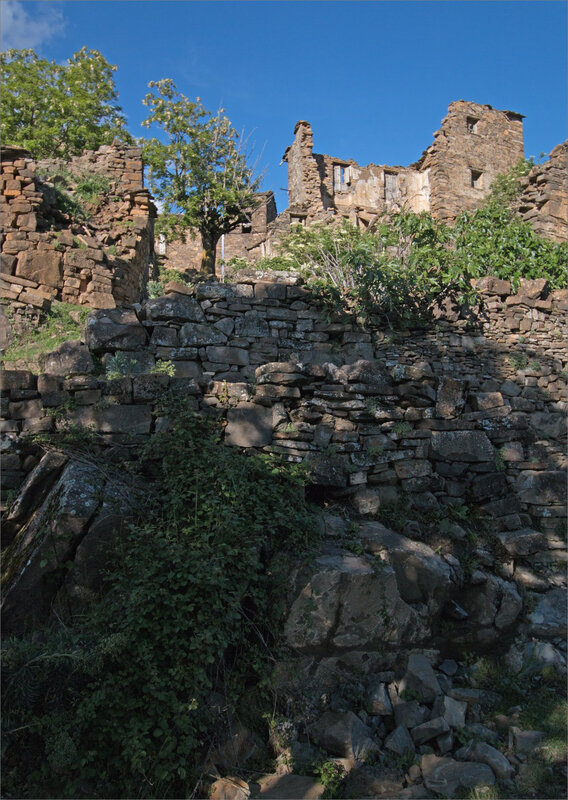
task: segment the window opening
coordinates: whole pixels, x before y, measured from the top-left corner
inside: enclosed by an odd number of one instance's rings
[[[348,166],[340,165],[334,165],[334,189],[337,191],[346,191],[348,186],[350,182],[350,169]]]
[[[398,196],[398,175],[395,173],[384,172],[384,198],[386,202],[394,202]]]
[[[482,172],[477,170],[471,169],[470,174],[471,188],[482,189]]]
[[[479,119],[472,117],[468,116],[466,119],[466,126],[468,133],[477,133],[477,126]]]

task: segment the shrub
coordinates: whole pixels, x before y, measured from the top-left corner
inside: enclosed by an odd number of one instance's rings
[[[283,615],[283,590],[279,576],[285,551],[297,552],[306,547],[312,530],[303,495],[302,472],[266,457],[248,457],[219,443],[216,425],[173,401],[163,410],[170,420],[170,432],[155,436],[142,456],[141,471],[149,486],[146,505],[117,547],[102,601],[81,618],[9,641],[3,649],[4,678],[5,792],[17,797],[189,797],[219,721],[213,719],[207,700],[212,691],[222,692],[229,707],[253,687],[268,681],[272,643]]]

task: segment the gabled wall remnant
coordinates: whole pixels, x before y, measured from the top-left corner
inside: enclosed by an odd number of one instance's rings
[[[143,188],[143,171],[140,148],[116,143],[65,162],[55,159],[36,162],[21,148],[5,146],[1,153],[0,198],[3,226],[1,252],[2,297],[17,315],[47,310],[52,299],[100,308],[141,300],[148,277],[148,267],[153,255],[153,221],[155,210],[148,191]],[[85,204],[91,216],[84,222],[79,222],[60,208],[54,183],[50,179],[63,169],[76,176],[98,174],[109,182],[109,191],[94,204]]]

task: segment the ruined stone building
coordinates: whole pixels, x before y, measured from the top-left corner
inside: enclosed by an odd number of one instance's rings
[[[434,140],[417,161],[407,167],[372,164],[361,166],[353,160],[313,152],[313,133],[309,122],[300,120],[294,128],[294,140],[282,156],[288,167],[289,208],[277,215],[273,193],[267,192],[260,195],[260,205],[251,215],[251,221],[225,237],[218,247],[217,258],[227,260],[236,256],[252,261],[262,256],[273,254],[277,242],[293,223],[307,224],[332,218],[346,218],[359,227],[367,228],[385,213],[406,210],[418,213],[424,211],[443,221],[452,221],[463,211],[476,209],[487,196],[496,177],[511,168],[524,156],[523,133],[523,114],[495,109],[490,106],[460,100],[451,104],[439,130],[434,133]],[[551,161],[535,167],[525,184],[520,210],[524,218],[532,223],[538,233],[556,241],[566,241],[566,145],[559,145],[551,154]],[[198,268],[201,248],[199,238],[190,236],[185,243],[161,244],[166,265],[181,269]]]
[[[491,106],[459,101],[451,104],[440,129],[434,133],[434,141],[417,162],[407,167],[370,164],[363,167],[354,161],[313,153],[312,131],[308,122],[301,121],[296,124],[294,141],[284,154],[284,160],[288,163],[289,209],[291,222],[312,222],[330,213],[349,218],[353,223],[366,227],[372,221],[386,212],[404,209],[416,212],[428,211],[441,220],[452,220],[462,211],[476,208],[486,196],[495,177],[510,168],[524,156],[522,115],[509,111],[498,111]]]

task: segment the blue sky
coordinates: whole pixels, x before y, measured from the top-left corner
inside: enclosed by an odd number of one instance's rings
[[[408,164],[416,160],[429,144],[451,100],[466,99],[525,114],[525,151],[527,156],[548,152],[566,137],[566,2],[539,0],[443,1],[426,0],[310,1],[140,0],[63,2],[1,0],[2,47],[32,47],[43,57],[62,62],[84,45],[100,51],[110,63],[117,65],[116,83],[131,132],[136,136],[147,134],[140,124],[146,112],[141,102],[150,80],[172,77],[179,90],[214,111],[221,103],[236,128],[250,134],[265,171],[264,188],[275,191],[279,211],[286,207],[287,166],[279,163],[298,119],[309,119],[314,130],[314,151],[354,159],[360,163]]]

